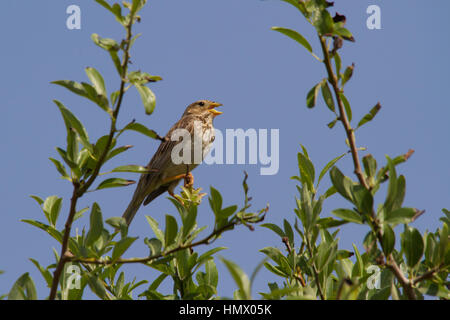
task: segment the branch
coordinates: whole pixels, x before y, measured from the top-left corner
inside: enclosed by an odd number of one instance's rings
[[[444,264],[440,264],[440,265],[433,268],[429,270],[425,273],[413,279],[412,282],[415,285],[420,282],[431,278],[437,273],[440,272]]]
[[[328,75],[328,80],[332,86],[338,104],[339,112],[339,118],[343,125],[349,142],[351,152],[356,174],[360,183],[367,189],[369,189],[369,186],[366,181],[363,175],[356,145],[356,141],[353,129],[352,129],[345,112],[345,108],[342,100],[340,96],[341,91],[338,84],[338,80],[336,76],[333,71],[332,65],[325,38],[319,35],[321,45],[324,56],[324,63],[326,67]]]
[[[125,91],[126,78],[130,55],[129,56],[130,43],[132,35],[132,27],[134,19],[134,14],[131,13],[129,23],[126,28],[127,34],[125,42],[124,53],[122,64],[122,68],[121,81],[118,101],[111,118],[111,125],[107,143],[99,159],[93,172],[88,181],[81,185],[77,180],[72,183],[74,187],[69,214],[65,225],[64,236],[62,242],[61,255],[54,272],[49,298],[49,300],[54,300],[56,297],[59,281],[66,262],[71,261],[71,255],[68,249],[68,240],[69,242],[71,228],[76,211],[76,205],[78,200],[88,189],[96,179],[105,160],[113,140],[116,129],[116,120],[119,113]]]
[[[77,258],[76,257],[70,258],[70,262],[76,262],[81,263],[101,265],[121,264],[142,263],[147,263],[162,257],[167,256],[174,253],[179,251],[196,247],[203,244],[207,245],[213,242],[224,232],[229,229],[231,229],[235,226],[239,224],[240,220],[233,220],[233,221],[222,227],[214,231],[209,235],[203,239],[196,242],[191,243],[187,244],[183,244],[171,250],[147,257],[143,258],[120,259],[114,260],[101,260]]]
[[[61,254],[56,268],[54,272],[52,284],[50,293],[49,300],[54,300],[56,296],[58,286],[62,271],[63,271],[65,263],[70,259],[70,254],[68,251],[68,240],[69,242],[71,228],[76,211],[76,205],[79,198],[78,193],[79,184],[76,182],[74,182],[74,186],[73,193],[71,200],[69,215],[67,220],[65,226],[64,234],[62,242]]]
[[[326,44],[326,40],[323,36],[319,35],[319,37],[324,57],[324,62],[328,75],[328,80],[333,88],[336,100],[338,104],[339,112],[339,119],[342,123],[346,133],[349,143],[356,175],[360,183],[365,189],[370,190],[370,187],[365,179],[362,171],[358,153],[354,131],[348,120],[343,102],[340,96],[341,89],[339,87],[338,80],[334,72],[332,67],[330,55]],[[416,296],[411,281],[403,274],[391,253],[387,258],[387,263],[404,290],[409,299],[415,300]],[[372,208],[373,226],[380,245],[382,244],[382,236],[380,228],[375,216],[375,213]]]

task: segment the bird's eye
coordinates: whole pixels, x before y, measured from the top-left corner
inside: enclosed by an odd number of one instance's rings
[[[198,103],[200,106],[204,106],[206,104],[204,102],[200,102]]]

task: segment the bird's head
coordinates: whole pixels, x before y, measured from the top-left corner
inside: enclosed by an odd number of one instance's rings
[[[188,115],[201,116],[199,117],[209,118],[213,119],[215,117],[223,113],[219,111],[214,108],[221,106],[222,104],[220,103],[207,100],[199,100],[189,105],[186,109],[183,115],[183,116]]]

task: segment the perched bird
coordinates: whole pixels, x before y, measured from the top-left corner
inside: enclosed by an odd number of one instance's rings
[[[200,100],[189,105],[185,110],[181,118],[168,132],[147,166],[149,173],[142,174],[138,183],[132,199],[123,215],[129,226],[131,222],[142,203],[146,205],[152,201],[157,197],[167,191],[173,196],[173,191],[180,181],[182,179],[188,178],[192,179],[191,171],[200,163],[194,159],[194,141],[201,141],[201,160],[206,156],[210,149],[215,136],[214,134],[213,119],[218,115],[223,113],[214,108],[221,106],[221,104],[207,100]],[[191,143],[191,160],[189,164],[183,163],[174,163],[172,156],[173,149],[180,143]],[[190,135],[190,139],[185,139],[188,141],[172,141],[171,136],[178,129],[185,129]]]

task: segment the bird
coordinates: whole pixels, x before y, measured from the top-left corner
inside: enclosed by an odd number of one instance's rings
[[[157,150],[146,167],[148,171],[142,174],[140,178],[132,198],[128,206],[123,215],[127,225],[130,225],[138,210],[142,204],[147,205],[156,198],[167,191],[172,196],[174,196],[174,190],[182,178],[187,180],[191,185],[193,182],[193,177],[191,173],[209,152],[215,137],[215,133],[213,125],[214,118],[223,113],[215,109],[223,104],[207,100],[199,100],[187,106],[181,118],[175,123],[164,137]],[[189,158],[195,160],[188,163],[177,163],[180,161],[173,161],[172,151],[177,146],[177,150],[186,145],[176,145],[180,144],[191,143],[191,154]],[[178,129],[185,129],[185,132],[190,134],[190,139],[185,139],[174,141],[171,138]],[[194,140],[201,141],[201,160],[195,159],[194,150]]]

